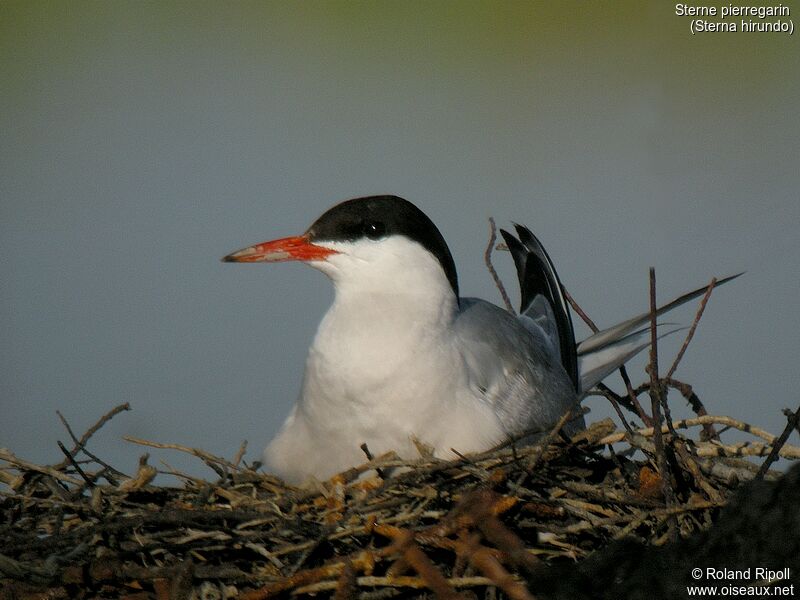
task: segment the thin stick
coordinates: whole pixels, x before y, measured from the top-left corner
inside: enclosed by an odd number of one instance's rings
[[[85,472],[81,468],[71,453],[67,449],[60,440],[56,442],[58,446],[67,458],[70,463],[75,470],[84,480],[89,488],[94,488],[95,484],[93,480],[87,476]]]
[[[370,451],[366,442],[365,442],[360,445],[360,448],[365,455],[368,461],[373,461],[375,457],[373,455],[371,451]],[[381,479],[385,478],[384,470],[380,468],[376,468],[376,472]]]
[[[573,309],[590,328],[595,334],[600,330],[592,320],[583,310],[577,302],[571,295],[566,288],[562,286],[562,290],[567,300]]]
[[[490,549],[485,547],[480,544],[477,536],[463,536],[458,545],[460,554],[464,555],[474,567],[487,577],[509,597],[513,600],[535,600],[525,585],[515,579],[502,565]]]
[[[789,409],[784,409],[782,412],[787,418],[791,416],[792,414],[791,410]],[[795,428],[800,434],[800,420],[797,420],[799,421],[795,423]]]
[[[401,530],[402,534],[393,539],[395,550],[402,555],[407,564],[412,567],[425,583],[428,588],[435,593],[438,598],[454,600],[461,598],[456,593],[442,573],[415,542],[414,535],[411,531]]]
[[[621,365],[619,369],[620,376],[625,384],[628,396],[640,417],[645,425],[650,426],[653,424],[652,420],[645,412],[638,399],[638,395],[634,391],[632,384],[625,365]]]
[[[121,412],[131,410],[130,404],[126,402],[113,408],[99,419],[93,426],[88,429],[80,439],[79,442],[81,446],[85,446],[89,439],[102,427],[115,416]]]
[[[717,281],[717,277],[713,277],[700,303],[693,322],[679,351],[665,377],[665,379],[670,379],[673,375],[679,364],[695,333],[696,329],[703,314],[709,299]]]
[[[191,454],[199,458],[211,467],[210,463],[220,465],[236,471],[242,470],[241,468],[223,458],[214,455],[201,449],[170,443],[162,443],[145,440],[129,436],[123,436],[123,439],[129,442],[140,445],[160,449],[172,449]]]
[[[70,452],[73,457],[80,449],[80,447],[85,446],[89,439],[102,427],[115,416],[121,412],[131,410],[130,404],[126,402],[115,407],[105,414],[91,427],[86,431]],[[63,469],[70,462],[66,459],[53,467],[57,470]]]
[[[724,498],[720,492],[710,484],[702,472],[694,457],[689,451],[688,447],[685,441],[676,436],[674,440],[674,447],[676,452],[683,462],[685,468],[693,477],[695,482],[705,493],[711,502],[724,503]]]
[[[571,407],[566,412],[552,428],[545,437],[537,443],[538,449],[526,470],[530,477],[538,466],[545,452],[549,447],[555,437],[562,429],[567,422],[575,418],[576,416]]]
[[[631,425],[628,422],[621,410],[620,405],[614,397],[614,395],[609,395],[607,397],[615,410],[623,426],[628,433],[632,434],[633,432]],[[607,388],[610,393],[611,390]]]
[[[239,449],[234,457],[233,464],[238,468],[241,463],[246,451],[248,443],[247,440],[243,440],[241,444]]]
[[[667,507],[672,507],[675,502],[674,492],[671,485],[671,476],[668,465],[661,428],[662,418],[661,407],[666,404],[661,384],[658,375],[657,321],[656,282],[655,270],[652,266],[649,271],[650,305],[650,359],[648,367],[651,384],[650,392],[651,398],[652,415],[654,426],[654,438],[658,468],[660,473],[662,488]],[[677,517],[669,517],[670,537],[674,539],[677,537]]]
[[[658,456],[658,464],[663,480],[668,476],[666,472],[666,458],[664,450],[661,427],[662,420],[660,395],[661,391],[658,376],[657,324],[656,289],[655,269],[651,267],[649,271],[650,326],[650,332],[651,342],[649,352],[649,363],[647,368],[650,378],[651,413],[654,426],[654,441]]]
[[[88,450],[85,446],[75,435],[69,423],[60,411],[56,410],[56,412],[78,450],[66,453],[69,458],[73,458],[78,452],[82,452],[92,460],[103,467],[107,472],[102,475],[113,485],[117,485],[116,478],[107,473],[112,473],[118,477],[129,478],[129,476],[108,464]]]
[[[677,380],[673,378],[668,379],[664,378],[661,382],[674,389],[678,390],[684,397],[689,405],[698,417],[703,417],[708,415],[707,410],[694,391],[691,385]],[[704,426],[703,439],[719,439],[719,434],[710,423]],[[651,382],[644,382],[633,391],[638,395],[650,389]],[[647,425],[653,426],[652,422]]]
[[[758,437],[770,444],[774,442],[775,436],[762,429],[742,421],[725,416],[705,415],[704,416],[673,421],[672,425],[674,429],[687,429],[694,426],[703,426],[711,424],[725,425],[753,435]],[[598,444],[602,444],[615,443],[624,440],[626,435],[624,432],[618,432],[605,437],[599,440]],[[654,435],[654,427],[649,427],[636,430],[635,434],[650,437]],[[662,433],[668,433],[669,429],[666,424],[662,424]]]
[[[708,413],[704,405],[690,385],[672,378],[669,378],[664,381],[669,386],[678,390],[684,397],[694,412],[700,417],[707,415]],[[719,434],[711,424],[704,427],[704,432],[701,439],[719,439]]]
[[[51,467],[37,465],[24,460],[17,457],[12,453],[4,449],[0,449],[0,460],[5,461],[16,467],[20,467],[25,470],[41,473],[63,482],[79,486],[82,484],[82,481],[67,475]]]
[[[800,406],[796,411],[787,418],[787,423],[781,435],[776,439],[772,445],[772,449],[767,457],[760,467],[754,479],[762,479],[769,469],[770,465],[778,458],[781,449],[784,445],[800,419]]]
[[[641,418],[645,425],[652,425],[652,421],[644,411],[639,402],[637,396],[633,393],[633,389],[625,366],[621,365],[619,369],[620,374],[625,384],[633,411]],[[562,286],[562,290],[567,300],[573,309],[590,328],[595,334],[599,331],[598,327],[572,296],[567,289]],[[621,401],[620,395],[615,395],[615,399],[619,402]],[[612,393],[610,389],[606,387],[605,389]],[[604,384],[600,384],[599,387]]]
[[[502,298],[507,310],[512,314],[516,314],[512,304],[503,284],[492,263],[492,253],[497,239],[496,226],[494,219],[489,216],[490,234],[490,239],[484,254],[484,260],[487,268]]]
[[[739,444],[727,445],[714,442],[701,442],[697,444],[696,454],[700,457],[727,456],[767,456],[771,453],[772,446],[768,444],[764,444],[757,442],[747,442]],[[795,460],[800,459],[800,448],[785,443],[779,450],[779,455],[784,458]]]
[[[575,524],[564,527],[562,532],[572,534],[620,523],[633,522],[642,522],[648,519],[652,518],[677,516],[679,514],[695,511],[706,510],[712,508],[716,508],[722,505],[712,502],[700,502],[668,508],[660,508],[647,512],[643,512],[636,514],[628,514],[597,521],[593,523],[586,521],[579,522]]]
[[[74,433],[70,425],[66,419],[60,411],[56,410],[57,415],[66,429],[74,444],[78,446],[80,443],[78,439]],[[72,457],[72,452],[68,454]]]

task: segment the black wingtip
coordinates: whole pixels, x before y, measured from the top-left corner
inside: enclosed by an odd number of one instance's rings
[[[499,229],[499,230],[502,237],[507,244],[509,244],[509,239],[514,240],[512,241],[517,242],[516,238],[510,233],[506,230],[502,228]]]
[[[537,245],[541,246],[541,244],[536,237],[530,230],[528,227],[515,222],[513,222],[515,229],[520,240],[523,244],[527,244],[530,240],[534,240]]]
[[[746,271],[742,271],[740,272],[717,280],[715,284],[716,285],[721,285],[728,282],[736,279],[745,274],[746,274]]]
[[[524,225],[513,223],[518,239],[511,234],[500,229],[514,260],[520,284],[521,300],[521,313],[525,313],[538,295],[545,298],[553,311],[558,332],[562,363],[577,390],[579,384],[573,325],[561,283],[551,260],[539,239]]]
[[[525,248],[521,241],[517,239],[514,235],[501,228],[500,232],[505,242],[508,249],[511,253],[518,271],[524,271],[525,258],[526,252]]]

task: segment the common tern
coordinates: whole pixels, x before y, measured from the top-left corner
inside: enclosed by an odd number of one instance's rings
[[[521,308],[519,317],[482,299],[460,297],[455,264],[445,241],[434,223],[414,204],[395,196],[373,196],[343,201],[321,215],[304,234],[253,245],[223,257],[226,262],[303,262],[328,275],[336,289],[333,303],[321,321],[307,357],[300,396],[281,429],[264,451],[264,467],[288,482],[301,483],[309,479],[324,479],[364,461],[363,443],[375,455],[393,450],[407,459],[419,456],[420,441],[442,459],[489,449],[507,440],[551,427],[571,408],[576,407],[587,391],[649,344],[649,312],[593,335],[577,345],[563,288],[550,258],[536,237],[525,227],[516,224],[516,236],[501,230],[516,267],[521,289]],[[659,315],[704,293],[703,286],[658,309]],[[582,415],[567,423],[562,431],[570,435],[584,427]]]

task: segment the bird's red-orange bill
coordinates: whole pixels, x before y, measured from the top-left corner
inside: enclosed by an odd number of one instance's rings
[[[306,261],[323,260],[332,254],[337,254],[335,250],[311,243],[306,235],[283,238],[257,244],[241,249],[222,258],[223,262],[271,262],[294,261]]]

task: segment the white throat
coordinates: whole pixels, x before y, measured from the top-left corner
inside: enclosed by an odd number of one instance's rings
[[[341,378],[358,383],[380,379],[389,375],[388,370],[402,368],[404,359],[413,357],[430,345],[446,343],[443,337],[450,335],[450,326],[457,310],[457,300],[441,266],[433,255],[416,243],[401,235],[378,241],[363,240],[349,243],[324,243],[328,247],[341,251],[324,262],[312,264],[331,278],[335,287],[335,300],[321,323],[309,355],[309,361],[318,360],[314,366],[324,372],[331,363],[343,371]]]
[[[315,242],[320,246],[338,251],[323,261],[317,261],[309,264],[327,275],[333,281],[337,294],[350,299],[358,295],[378,294],[385,295],[409,295],[437,300],[441,304],[456,300],[450,284],[438,260],[427,250],[417,243],[400,234],[376,241],[366,239],[350,242]]]

